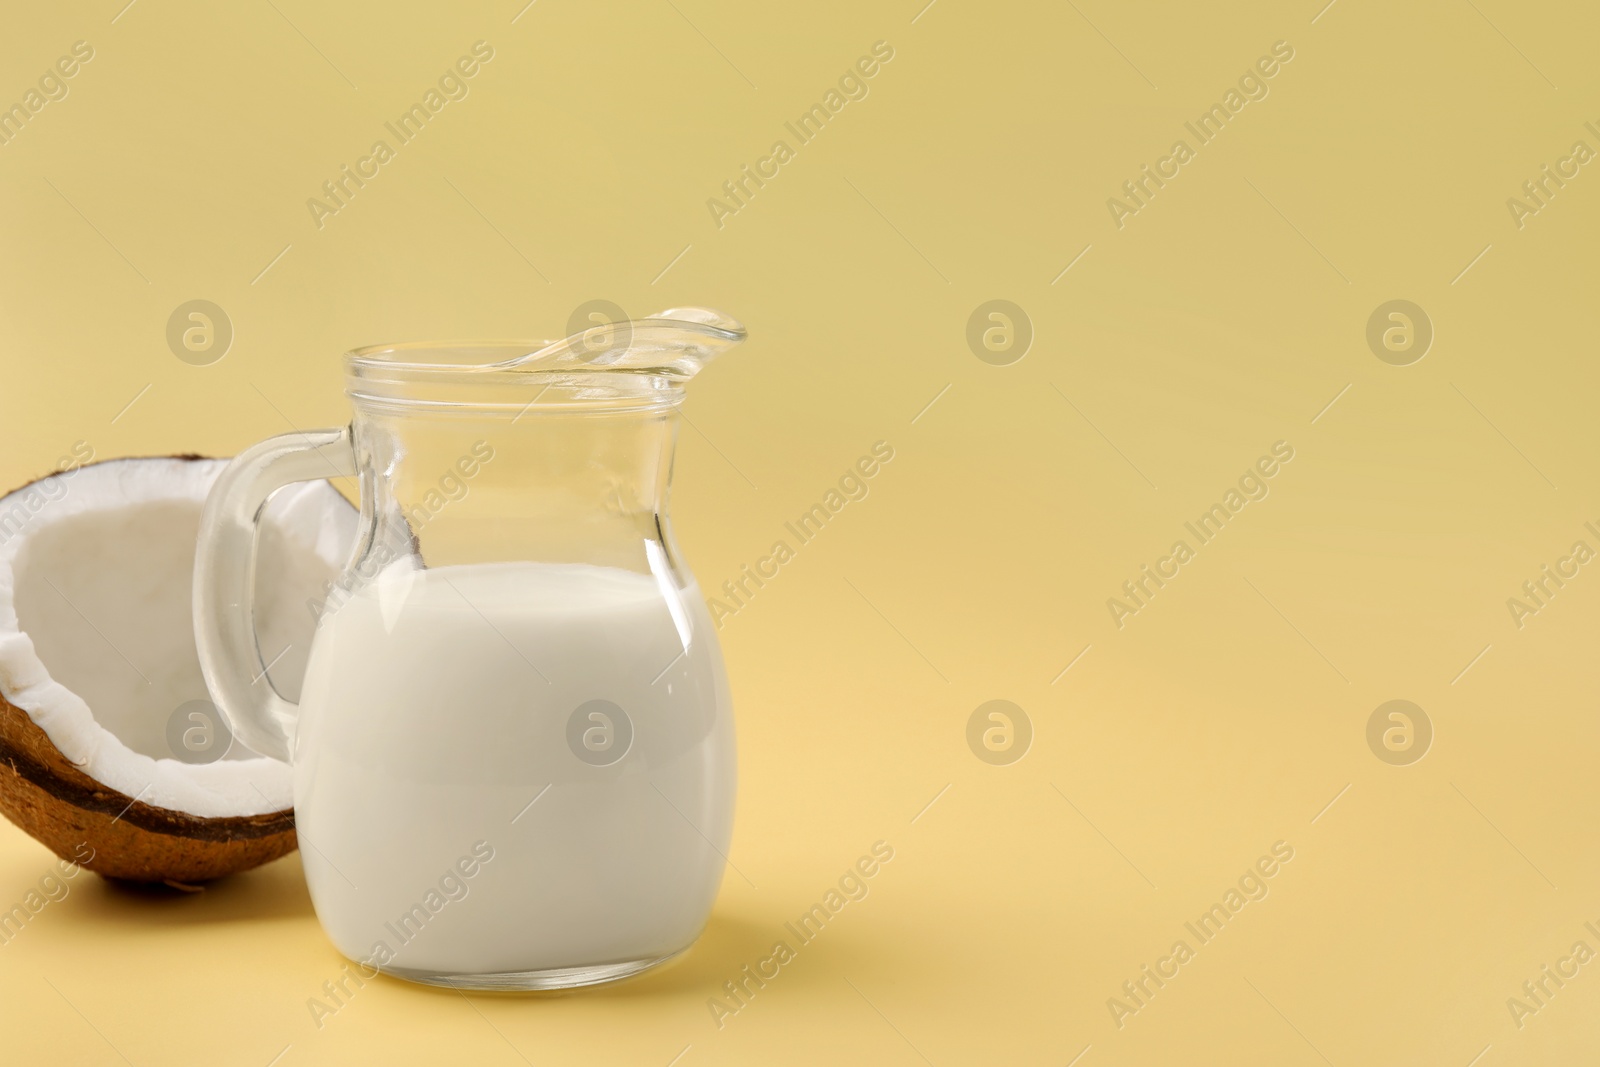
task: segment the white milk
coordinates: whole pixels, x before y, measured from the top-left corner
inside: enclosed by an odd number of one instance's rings
[[[683,950],[700,933],[720,883],[731,832],[734,782],[733,732],[725,677],[707,609],[693,585],[680,594],[650,575],[580,564],[504,563],[408,570],[394,566],[323,618],[312,645],[295,747],[296,805],[302,859],[315,908],[328,935],[346,956],[408,976],[485,975],[649,961]]]

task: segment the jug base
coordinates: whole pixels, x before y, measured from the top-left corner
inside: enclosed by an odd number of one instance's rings
[[[461,990],[512,992],[562,990],[611,983],[635,976],[669,962],[688,950],[683,949],[663,956],[630,961],[574,967],[478,974],[451,974],[403,968],[380,967],[381,973],[415,983]]]

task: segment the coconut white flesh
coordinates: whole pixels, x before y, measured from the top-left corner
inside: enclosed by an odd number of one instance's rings
[[[153,458],[107,461],[52,476],[0,499],[0,694],[29,715],[61,753],[96,781],[147,804],[206,818],[265,814],[292,807],[291,773],[286,763],[251,752],[236,737],[226,758],[198,765],[171,758],[166,729],[174,711],[190,701],[209,699],[195,648],[191,596],[197,531],[207,491],[227,461]],[[353,542],[357,513],[328,482],[293,485],[273,496],[263,526],[257,572],[256,624],[265,660],[274,662],[267,677],[284,697],[297,700],[316,622],[307,601],[320,600],[324,581],[340,572]]]

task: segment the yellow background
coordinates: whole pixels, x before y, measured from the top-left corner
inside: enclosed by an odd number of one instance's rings
[[[87,875],[0,952],[6,1062],[266,1065],[359,1062],[609,1063],[1446,1064],[1571,1064],[1600,1050],[1600,964],[1590,963],[1519,1030],[1505,1003],[1600,921],[1593,635],[1600,588],[1592,563],[1519,630],[1505,602],[1600,520],[1593,319],[1600,176],[1591,163],[1519,230],[1505,202],[1600,123],[1593,50],[1600,19],[1588,5],[1490,0],[1201,5],[882,3],[742,5],[706,0],[405,5],[100,0],[8,10],[0,40],[0,102],[18,98],[80,38],[96,55],[0,155],[0,483],[38,476],[83,439],[102,457],[186,451],[228,455],[269,434],[345,421],[337,355],[360,343],[441,337],[559,335],[579,303],[608,298],[635,315],[683,303],[719,307],[748,323],[752,340],[692,385],[673,503],[679,540],[708,592],[757,558],[877,440],[896,458],[721,631],[739,715],[741,788],[730,872],[706,936],[669,969],[606,990],[510,1000],[374,982],[318,1030],[305,1004],[342,963],[318,929],[294,857],[186,898],[119,891]],[[706,1003],[880,838],[896,857],[780,976],[719,1031]],[[1280,439],[1296,450],[1270,487],[1120,630],[1104,603]],[[480,38],[496,53],[455,101],[319,231],[304,204]],[[1119,1030],[1105,1004],[1280,839],[1296,852],[1255,902]],[[1295,58],[1121,230],[1105,204],[1281,39]],[[720,230],[705,204],[881,39],[895,58]],[[223,306],[237,334],[220,363],[191,367],[167,349],[167,316],[197,297]],[[1421,362],[1392,367],[1367,348],[1368,315],[1397,297],[1424,307],[1437,335]],[[1036,337],[1020,362],[990,366],[967,348],[968,315],[995,297],[1025,308]],[[1391,698],[1423,707],[1436,734],[1421,762],[1392,767],[1367,748],[1367,718]],[[992,767],[967,748],[968,716],[992,698],[1024,708],[1035,736],[1020,762]],[[0,826],[0,902],[18,901],[49,867],[45,850]]]

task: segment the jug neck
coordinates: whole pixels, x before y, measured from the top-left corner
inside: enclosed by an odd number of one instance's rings
[[[407,418],[384,412],[358,412],[353,427],[365,527],[371,535],[361,551],[380,567],[399,561],[427,567],[514,561],[593,564],[652,573],[662,559],[673,560],[668,502],[678,418],[675,406],[609,412],[547,411],[515,419]]]
[[[356,414],[351,431],[358,462],[365,535],[357,553],[368,570],[391,565],[438,566],[513,561],[596,564],[656,573],[675,570],[667,507],[678,415],[685,383],[712,359],[745,339],[743,325],[714,311],[678,307],[636,320],[594,325],[559,341],[387,345],[355,350],[345,357],[347,390]]]

